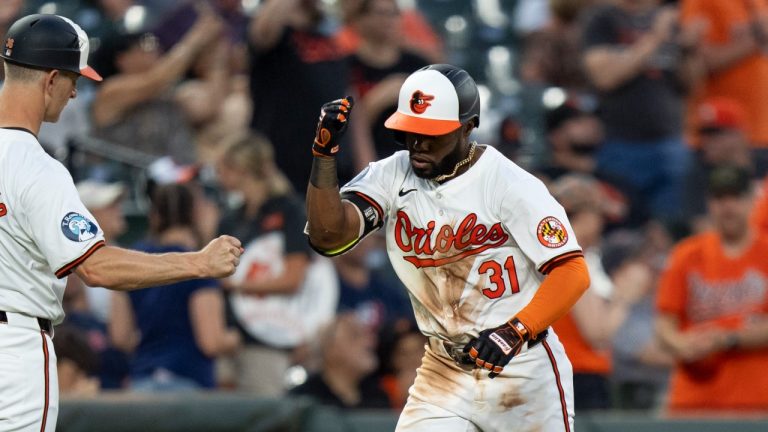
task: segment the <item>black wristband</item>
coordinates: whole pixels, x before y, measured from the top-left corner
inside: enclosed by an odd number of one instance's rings
[[[334,188],[338,186],[336,162],[335,158],[314,157],[310,177],[310,183],[317,188]]]

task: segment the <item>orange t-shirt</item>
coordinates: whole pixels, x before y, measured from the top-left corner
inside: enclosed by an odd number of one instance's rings
[[[572,312],[569,312],[552,325],[554,329],[565,349],[567,355],[572,364],[574,373],[583,373],[607,375],[611,370],[611,364],[610,355],[607,350],[596,350],[592,348],[582,335],[576,323]]]
[[[675,315],[683,329],[714,327],[736,329],[752,318],[768,319],[768,261],[766,257],[768,239],[761,235],[741,257],[731,258],[724,255],[718,235],[710,231],[684,240],[673,250],[667,268],[661,277],[657,297],[657,308],[661,313]],[[768,375],[764,372],[768,364],[768,348],[741,350],[715,354],[692,364],[678,364],[671,377],[669,405],[672,410],[698,409],[741,410],[768,410]]]
[[[695,138],[696,125],[695,117],[696,107],[704,100],[711,97],[723,97],[732,99],[741,104],[745,111],[748,135],[754,147],[768,147],[768,78],[768,53],[755,53],[709,76],[702,89],[689,99],[687,122],[689,136]],[[703,42],[714,46],[727,43],[731,40],[732,26],[749,22],[755,14],[760,14],[768,23],[768,0],[683,0],[681,6],[681,18],[684,25],[689,25],[697,21],[702,20],[709,24]]]
[[[768,177],[766,177],[762,186],[756,197],[753,211],[751,221],[758,231],[759,235],[763,235],[768,234]]]
[[[402,12],[401,17],[401,22],[403,37],[403,46],[408,49],[421,54],[432,60],[442,57],[443,47],[442,41],[435,31],[431,27],[428,22],[417,10],[410,9]],[[353,25],[346,24],[339,29],[334,36],[335,41],[343,52],[347,54],[352,54],[357,50],[361,42],[361,37]]]

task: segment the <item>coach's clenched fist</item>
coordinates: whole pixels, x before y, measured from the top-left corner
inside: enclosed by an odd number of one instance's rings
[[[204,277],[219,278],[227,277],[233,274],[240,261],[240,257],[243,252],[240,241],[234,237],[223,235],[211,241],[205,248],[200,251],[201,261]]]

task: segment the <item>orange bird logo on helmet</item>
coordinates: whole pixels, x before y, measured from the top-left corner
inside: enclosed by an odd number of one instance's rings
[[[429,101],[434,100],[434,96],[426,94],[419,90],[416,90],[412,95],[410,102],[410,107],[411,111],[417,114],[423,114],[430,105]]]

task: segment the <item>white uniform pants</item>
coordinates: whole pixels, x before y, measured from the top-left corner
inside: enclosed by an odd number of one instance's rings
[[[0,432],[55,432],[59,398],[56,359],[51,338],[41,330],[36,318],[20,314],[7,312],[8,323],[0,323]]]
[[[409,391],[409,398],[397,424],[396,431],[403,432],[534,432],[574,432],[572,367],[555,333],[550,329],[548,337],[542,342],[530,348],[526,346],[504,369],[502,374],[493,379],[488,378],[488,370],[467,366],[459,367],[448,355],[441,341],[434,338],[430,339],[414,384]]]

